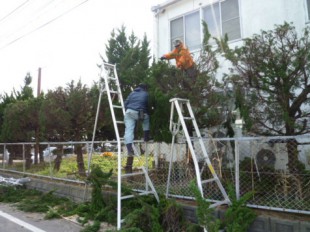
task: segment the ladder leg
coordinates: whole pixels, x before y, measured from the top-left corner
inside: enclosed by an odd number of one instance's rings
[[[184,135],[185,135],[188,147],[192,155],[196,176],[197,184],[202,196],[204,197],[203,187],[202,183],[207,183],[215,181],[225,200],[218,202],[217,205],[230,203],[228,196],[217,175],[214,170],[209,158],[196,121],[192,110],[190,104],[189,100],[185,99],[174,98],[170,100],[172,108],[174,106],[178,114],[179,120],[182,125]],[[186,125],[185,120],[189,120],[192,124],[195,130],[196,135],[205,161],[213,177],[208,180],[202,180],[202,174],[199,167],[197,156],[196,156],[194,147],[192,142]],[[190,116],[184,116],[187,112]],[[172,113],[174,109],[171,109]],[[172,117],[170,120],[172,121]],[[171,129],[171,123],[170,126]]]
[[[169,168],[168,173],[168,177],[166,189],[166,198],[168,198],[170,184],[171,172],[172,168],[172,164],[174,152],[175,136],[176,135],[173,135],[171,147],[170,156]]]
[[[122,187],[122,180],[121,178],[125,176],[122,174],[122,155],[121,148],[122,142],[119,133],[118,125],[124,125],[125,110],[124,103],[118,78],[116,70],[116,66],[108,63],[104,63],[101,67],[101,74],[103,78],[105,85],[105,91],[106,91],[110,108],[113,124],[116,138],[118,147],[118,155],[117,188],[117,230],[121,229],[121,221],[122,223],[121,214],[121,200],[126,199],[132,196],[123,196],[121,191]],[[157,193],[148,175],[148,169],[143,168],[143,172],[146,180],[146,189],[145,194],[148,194],[148,186],[150,186],[155,197],[159,201]],[[127,164],[125,168],[126,173],[125,175],[129,176],[133,176],[132,169],[134,158],[133,156],[127,156]],[[115,113],[115,110],[121,110],[123,118],[121,120],[117,120],[115,116],[120,115]],[[129,154],[134,155],[134,147],[131,146]],[[114,99],[118,99],[118,104],[115,104],[116,100]]]

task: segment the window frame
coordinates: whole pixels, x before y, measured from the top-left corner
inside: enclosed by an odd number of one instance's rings
[[[203,39],[203,33],[202,20],[205,20],[205,16],[204,16],[206,8],[216,4],[218,4],[219,12],[218,11],[219,23],[220,25],[215,27],[219,33],[216,37],[220,36],[221,38],[223,35],[223,29],[222,8],[223,0],[219,0],[212,3],[213,4],[209,4],[202,6],[199,7],[199,8],[176,17],[169,20],[170,39],[170,43],[171,51],[174,47],[172,42],[176,39],[181,39],[185,44],[187,47],[186,40],[186,17],[190,15],[198,13],[199,17],[199,27],[200,41],[199,45],[194,45],[194,49],[188,48],[192,51],[195,51],[201,49],[201,47]],[[231,19],[224,21],[226,22],[230,20],[238,19],[239,26],[238,24],[237,26],[237,30],[238,38],[229,39],[229,43],[230,42],[236,41],[242,39],[241,23],[240,8],[240,1],[236,0],[237,4],[238,12],[238,16],[230,18]],[[172,23],[173,21],[181,19],[182,17],[182,27],[183,33],[178,36],[172,36]],[[309,1],[310,4],[310,0],[305,0]],[[211,36],[215,36],[213,35],[211,34]]]
[[[240,8],[240,4],[239,0],[235,0],[237,4],[237,6],[238,14],[233,17],[229,18],[229,19],[224,21],[223,18],[223,4],[225,4],[225,1],[220,0],[215,2],[214,2],[211,4],[206,5],[202,7],[202,14],[201,16],[202,20],[206,21],[205,11],[206,8],[211,7],[213,10],[212,5],[218,4],[218,9],[219,25],[216,25],[216,28],[219,29],[219,35],[212,35],[211,33],[211,36],[216,37],[223,37],[224,35],[224,34],[223,30],[226,23],[237,19],[238,21],[238,25],[236,25],[236,32],[238,36],[236,37],[238,38],[233,38],[228,40],[229,42],[238,40],[242,39],[241,27]],[[227,34],[227,30],[225,33],[226,34]]]
[[[310,0],[305,0],[306,12],[306,23],[310,23]]]
[[[195,10],[169,20],[170,38],[170,46],[171,50],[174,49],[173,42],[173,41],[177,39],[181,39],[187,47],[186,40],[186,32],[187,34],[186,27],[186,17],[193,15],[198,13],[199,19],[198,24],[199,26],[199,33],[200,43],[195,47],[198,47],[191,50],[199,50],[201,46],[201,35],[202,31],[201,28],[201,24],[199,24],[200,21],[201,23],[201,14],[200,9],[197,9]],[[182,28],[183,32],[182,35],[178,36],[172,36],[172,22],[180,19],[182,18]]]

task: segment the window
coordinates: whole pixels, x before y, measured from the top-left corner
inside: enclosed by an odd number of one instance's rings
[[[225,1],[216,3],[203,8],[203,18],[206,22],[210,33],[213,37],[217,37],[227,34],[229,40],[233,40],[241,38],[240,25],[239,9],[238,0],[227,0]]]
[[[306,1],[307,5],[307,9],[308,17],[307,15],[308,22],[310,19],[310,0],[308,0]]]
[[[185,42],[186,46],[191,50],[198,49],[200,48],[201,40],[200,32],[201,34],[200,25],[200,15],[198,10],[197,12],[190,14],[186,15],[171,21],[170,24],[171,37],[170,35],[171,43],[171,47],[173,50],[173,41],[176,39],[180,39]]]
[[[200,15],[200,11],[198,11],[191,13],[170,21],[170,33],[171,49],[173,49],[173,41],[176,39],[180,39],[185,42],[186,46],[192,51],[200,48],[202,43],[201,39],[202,27],[201,21],[203,20],[207,23],[210,34],[214,37],[219,37],[223,35],[227,34],[229,40],[233,40],[241,38],[239,8],[238,0],[227,0],[223,1],[219,1],[217,2],[202,8],[202,15]],[[310,0],[307,0],[307,3],[310,3]]]
[[[200,27],[200,17],[199,12],[198,12],[185,16],[185,32],[186,30],[185,37],[185,43],[187,47],[191,50],[199,49],[200,47],[201,42]]]
[[[177,39],[182,39],[182,41],[184,37],[183,26],[183,17],[176,19],[170,22],[171,27],[170,28],[171,32],[171,48],[173,48],[173,41],[175,41]]]
[[[208,6],[203,9],[203,13],[204,17],[203,19],[206,23],[207,22],[209,33],[214,37],[220,37],[221,33],[221,30],[219,26],[220,24],[220,8],[219,3],[214,3],[216,4],[210,5]]]

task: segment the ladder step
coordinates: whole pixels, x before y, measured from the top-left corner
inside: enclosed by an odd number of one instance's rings
[[[113,68],[115,67],[115,65],[107,63],[104,63],[105,68],[106,67]]]
[[[114,108],[122,108],[120,109],[124,108],[120,105],[113,105]]]
[[[129,173],[122,175],[122,177],[126,177],[140,175],[145,173],[143,172],[132,172],[134,173]]]
[[[202,184],[212,182],[218,180],[218,178],[210,178],[212,179],[202,180],[201,182]]]
[[[118,94],[119,92],[114,90],[110,90],[110,93]]]
[[[184,117],[185,120],[194,120],[194,118],[192,117]]]
[[[132,198],[137,196],[136,195],[143,196],[144,195],[153,194],[153,192],[151,191],[144,191],[146,192],[142,192],[135,195],[130,195],[123,196],[122,195],[121,200]]]
[[[210,205],[210,208],[212,208],[216,207],[220,205],[226,204],[230,204],[230,201],[228,200],[222,200],[224,201],[220,201]]]
[[[117,124],[124,124],[124,121],[116,121]]]
[[[110,77],[109,75],[108,80],[114,80],[114,81],[118,79],[114,77]]]

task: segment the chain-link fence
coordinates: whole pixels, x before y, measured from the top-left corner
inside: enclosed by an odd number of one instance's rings
[[[216,173],[227,192],[229,184],[233,184],[237,198],[242,197],[245,193],[253,192],[253,196],[248,203],[252,207],[301,213],[310,214],[310,143],[310,136],[299,136],[297,137],[246,137],[227,139],[229,138],[215,138],[205,139],[204,142],[209,158]],[[113,171],[116,181],[118,167],[117,146],[115,141],[95,142],[93,148],[89,142],[51,143],[42,143],[38,146],[32,143],[0,144],[0,164],[3,169],[66,179],[79,179],[82,165],[86,174],[92,165],[97,165],[105,172]],[[193,199],[193,193],[190,186],[191,181],[196,181],[196,174],[192,155],[185,142],[175,143],[172,150],[171,144],[161,143],[147,143],[136,141],[135,149],[139,155],[133,158],[133,173],[141,171],[139,167],[144,166],[158,194],[165,194],[171,197]],[[209,168],[205,163],[205,159],[197,141],[193,138],[192,142],[203,179],[208,179],[212,178]],[[215,182],[209,182],[203,185],[204,194],[212,201],[219,201],[223,196]],[[137,190],[145,188],[145,176],[134,175],[124,179],[124,183],[128,185]],[[121,168],[125,170],[127,155],[125,147],[122,144]],[[40,155],[36,158],[36,148]]]

